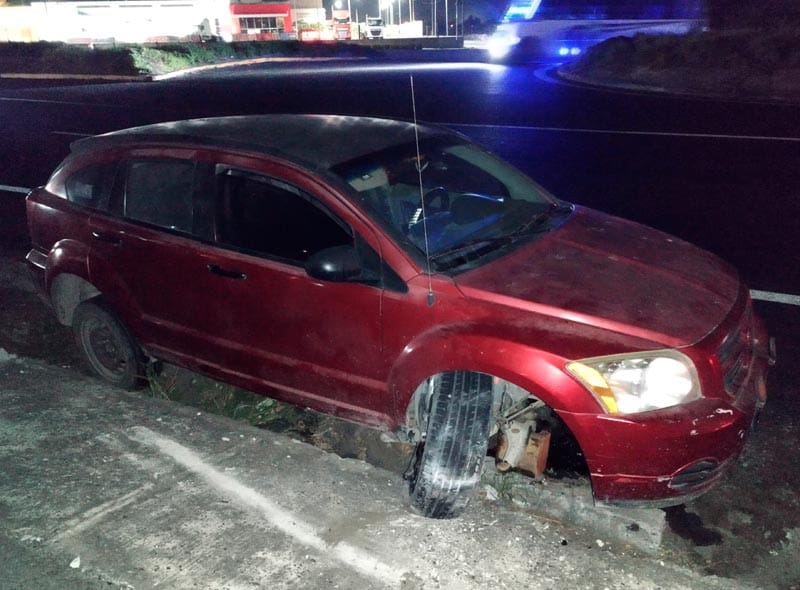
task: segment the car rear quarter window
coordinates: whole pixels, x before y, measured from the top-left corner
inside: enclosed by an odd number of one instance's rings
[[[196,164],[191,161],[177,160],[169,161],[133,161],[128,163],[124,186],[124,216],[129,219],[183,232],[190,233],[193,228],[193,196]]]
[[[334,218],[321,203],[294,187],[279,180],[228,169],[220,174],[218,183],[217,232],[220,243],[242,250],[278,259],[301,266],[312,254],[329,247],[353,244],[352,234],[345,225]]]
[[[100,210],[108,210],[111,192],[118,165],[117,161],[88,165],[69,176],[65,183],[65,192],[68,200],[77,205]]]

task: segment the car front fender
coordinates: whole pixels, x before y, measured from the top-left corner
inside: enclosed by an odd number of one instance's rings
[[[451,371],[462,370],[484,373],[509,382],[527,391],[555,410],[579,413],[596,413],[599,409],[597,403],[588,392],[563,370],[565,359],[559,356],[526,344],[500,337],[488,328],[478,329],[474,323],[430,330],[416,338],[405,347],[393,366],[389,376],[388,387],[395,401],[395,414],[400,424],[404,422],[407,409],[417,388],[431,376]]]

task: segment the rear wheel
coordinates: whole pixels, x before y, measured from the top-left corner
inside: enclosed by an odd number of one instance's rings
[[[487,451],[492,402],[492,378],[486,374],[459,371],[444,374],[436,378],[430,401],[425,440],[418,444],[412,464],[406,476],[409,482],[410,501],[413,508],[422,515],[433,518],[454,518],[464,511],[480,479],[482,465]]]
[[[138,345],[123,324],[113,313],[97,301],[85,301],[76,308],[72,327],[76,343],[86,365],[93,373],[112,384],[125,389],[136,389],[146,384],[144,355]]]

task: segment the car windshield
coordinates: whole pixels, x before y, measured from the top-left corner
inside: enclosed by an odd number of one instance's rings
[[[524,174],[476,145],[464,142],[431,140],[421,143],[418,154],[414,144],[400,146],[338,165],[333,170],[357,192],[361,202],[396,239],[418,260],[427,253],[434,269],[441,271],[466,269],[479,264],[513,245],[542,234],[553,226],[553,220],[562,217],[571,209],[553,198]]]

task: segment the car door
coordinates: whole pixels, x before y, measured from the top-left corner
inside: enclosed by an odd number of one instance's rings
[[[381,352],[381,286],[356,282],[327,282],[311,278],[303,268],[309,257],[325,248],[358,244],[360,249],[374,252],[349,225],[315,192],[311,182],[289,169],[274,164],[267,173],[221,163],[217,168],[215,204],[215,239],[217,248],[205,252],[203,263],[208,270],[207,313],[203,320],[207,330],[215,336],[221,358],[227,369],[246,375],[256,384],[280,388],[284,398],[313,408],[376,423],[383,421],[380,415],[390,413],[390,400],[384,388],[388,369]]]
[[[381,355],[381,286],[358,283],[329,283],[310,278],[302,265],[309,256],[323,247],[355,243],[355,232],[308,191],[282,179],[280,166],[271,175],[252,171],[263,164],[257,159],[232,158],[238,164],[250,164],[250,168],[213,164],[216,153],[191,150],[138,149],[127,156],[114,187],[112,213],[92,218],[93,249],[90,265],[98,286],[150,354],[262,392],[277,389],[285,400],[379,424],[391,408],[384,386],[388,369]]]
[[[202,202],[195,197],[213,180],[214,164],[197,160],[195,151],[140,149],[121,157],[108,213],[94,215],[90,221],[92,240],[89,268],[91,280],[114,310],[119,313],[147,351],[161,358],[195,367],[198,359],[212,358],[215,352],[210,335],[204,332],[201,320],[209,303],[200,295],[208,289],[204,282],[214,282],[199,261],[211,238],[210,213],[198,209]]]

